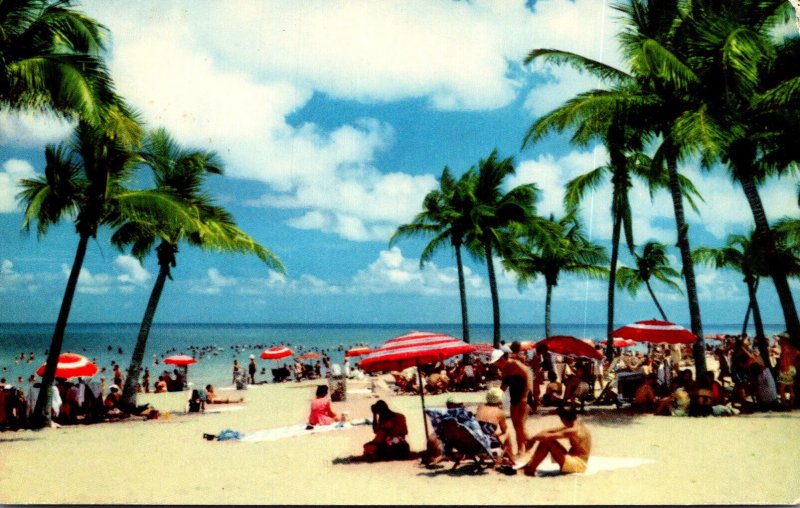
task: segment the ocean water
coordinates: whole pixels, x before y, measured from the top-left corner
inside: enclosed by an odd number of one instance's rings
[[[197,385],[229,386],[232,381],[232,366],[234,359],[246,367],[251,354],[255,355],[259,370],[255,381],[271,380],[270,370],[291,359],[272,361],[260,359],[258,355],[265,348],[282,344],[293,349],[296,355],[306,351],[326,352],[333,363],[343,363],[345,351],[353,346],[363,344],[375,348],[388,339],[416,330],[433,331],[461,337],[461,324],[180,324],[153,324],[145,354],[144,366],[149,368],[152,383],[165,368],[172,373],[173,366],[161,363],[164,357],[174,354],[192,354],[192,347],[214,349],[188,368],[189,381]],[[99,324],[77,323],[68,325],[62,351],[83,354],[108,372],[96,374],[105,376],[108,384],[112,382],[112,362],[120,363],[123,373],[127,370],[140,324]],[[0,324],[0,377],[15,385],[21,376],[26,387],[29,378],[46,359],[45,351],[49,347],[54,324],[9,324]],[[540,340],[543,336],[544,325],[503,324],[502,337],[507,343],[516,340]],[[586,337],[599,341],[605,336],[605,324],[574,325],[553,324],[553,334]],[[492,324],[470,324],[471,342],[491,342]],[[705,325],[705,333],[739,333],[741,325]],[[766,333],[771,336],[783,330],[783,325],[765,325]],[[262,367],[267,371],[265,375],[260,374]]]

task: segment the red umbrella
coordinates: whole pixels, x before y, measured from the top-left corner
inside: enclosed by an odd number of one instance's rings
[[[574,356],[581,356],[596,359],[603,359],[602,353],[587,343],[577,338],[570,336],[552,336],[538,342],[537,346],[543,344],[547,346],[549,352],[563,355]]]
[[[58,358],[58,362],[56,368],[55,377],[65,379],[75,377],[90,377],[98,372],[98,367],[84,356],[73,353],[61,353]],[[46,367],[46,363],[40,366],[35,373],[39,376],[43,376]]]
[[[299,361],[312,360],[321,358],[321,354],[316,352],[308,352],[301,355],[296,358]]]
[[[483,355],[490,356],[495,349],[493,344],[487,343],[476,343],[472,345],[475,347],[475,353]]]
[[[260,358],[270,360],[276,360],[288,357],[294,354],[292,350],[284,346],[278,346],[267,349],[260,353]]]
[[[476,348],[454,337],[438,333],[414,331],[405,335],[390,339],[360,361],[360,367],[366,372],[371,372],[393,370],[401,370],[416,365],[419,379],[420,396],[422,405],[425,436],[428,436],[428,427],[424,412],[425,408],[423,385],[419,365],[441,361],[456,355],[476,352]]]
[[[534,349],[536,345],[535,341],[527,340],[526,341],[522,341],[520,344],[520,351],[525,351],[532,350]]]
[[[174,355],[164,359],[164,364],[171,364],[181,366],[187,366],[191,364],[197,363],[196,359],[190,356],[184,355]]]
[[[620,348],[633,346],[637,343],[630,339],[625,339],[617,337],[613,337],[613,348]],[[607,339],[605,339],[600,342],[600,345],[605,346],[607,345]]]
[[[372,352],[371,348],[364,346],[358,346],[352,348],[345,353],[345,357],[355,357],[359,356],[366,355]]]
[[[613,332],[611,336],[630,339],[639,342],[647,342],[677,344],[688,344],[692,343],[696,340],[696,336],[686,328],[670,322],[655,320],[648,320],[646,321],[639,321],[635,323],[621,327]]]

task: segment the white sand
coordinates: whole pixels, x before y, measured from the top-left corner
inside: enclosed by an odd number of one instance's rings
[[[162,411],[173,411],[169,419],[65,427],[40,431],[0,432],[0,504],[48,503],[175,504],[737,504],[789,504],[800,498],[796,459],[800,454],[800,413],[776,413],[724,418],[685,418],[624,415],[610,408],[590,408],[585,421],[593,433],[595,464],[590,460],[590,474],[529,478],[522,475],[506,476],[492,470],[476,472],[469,466],[428,470],[411,460],[385,463],[347,463],[347,458],[361,453],[361,445],[372,438],[371,427],[362,425],[340,430],[257,442],[205,441],[201,435],[229,428],[245,433],[293,426],[306,420],[314,383],[255,386],[243,393],[247,399],[242,409],[209,414],[174,414],[184,411],[188,392],[142,396]],[[412,450],[421,450],[425,444],[419,396],[386,397],[391,408],[407,414]],[[368,406],[376,400],[363,391],[365,385],[349,385],[353,390],[347,402],[334,403],[335,410],[349,410],[352,420],[370,416]],[[541,412],[528,420],[529,433],[557,424],[557,417]],[[425,398],[429,406],[442,407],[449,394]],[[461,401],[476,402],[483,398],[481,393],[454,394]],[[541,469],[554,468],[547,460]]]

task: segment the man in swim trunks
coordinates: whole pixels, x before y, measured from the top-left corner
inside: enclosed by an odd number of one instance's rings
[[[510,400],[510,415],[515,433],[518,454],[525,453],[528,439],[525,429],[525,424],[528,414],[528,397],[532,390],[533,382],[533,375],[529,367],[518,360],[509,357],[509,354],[501,350],[494,350],[489,363],[496,363],[502,377],[501,389],[508,389]]]
[[[514,469],[524,469],[525,474],[529,476],[535,476],[537,467],[549,454],[559,466],[562,474],[586,472],[591,446],[591,436],[584,424],[577,419],[577,411],[571,406],[562,406],[556,410],[564,426],[538,433],[527,442],[533,453],[526,459],[518,462]],[[569,450],[563,446],[557,439],[568,439],[570,446]],[[536,441],[540,442],[534,451],[533,446]]]

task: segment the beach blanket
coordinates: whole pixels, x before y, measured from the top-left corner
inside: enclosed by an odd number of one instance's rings
[[[204,413],[218,413],[236,411],[242,410],[245,407],[241,406],[231,406],[215,407],[211,408],[208,406],[206,406]]]
[[[242,442],[251,442],[273,441],[297,436],[314,434],[324,432],[343,430],[351,428],[355,425],[366,424],[367,420],[353,422],[355,423],[344,422],[328,425],[321,425],[313,426],[309,430],[307,424],[299,424],[286,427],[268,429],[247,433],[241,439]]]
[[[609,471],[627,468],[634,468],[645,464],[656,463],[651,459],[632,458],[620,457],[613,457],[591,456],[587,466],[587,470],[583,473],[575,473],[572,475],[593,475],[602,471]],[[558,464],[549,460],[545,460],[537,469],[537,472],[546,475],[560,475],[560,470]]]

